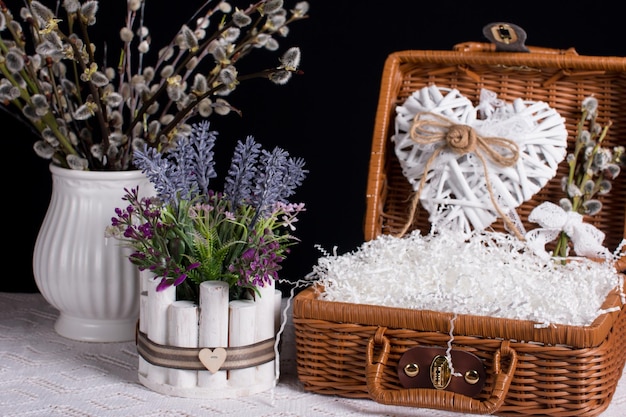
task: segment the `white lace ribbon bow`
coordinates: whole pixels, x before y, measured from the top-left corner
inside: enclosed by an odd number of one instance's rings
[[[533,229],[526,234],[526,239],[529,247],[538,255],[548,259],[551,255],[545,250],[545,244],[556,239],[562,231],[566,233],[573,243],[575,252],[579,256],[601,258],[605,258],[610,256],[608,249],[601,245],[605,237],[604,233],[592,225],[583,222],[583,216],[577,212],[564,210],[559,206],[550,202],[544,202],[538,206],[528,215],[528,221],[539,224],[541,228]]]

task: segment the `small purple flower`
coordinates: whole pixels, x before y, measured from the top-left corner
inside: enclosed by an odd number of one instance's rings
[[[176,286],[180,285],[187,277],[187,274],[184,273],[180,275],[179,276],[174,282],[173,285]]]
[[[163,291],[172,286],[172,283],[168,281],[169,280],[165,277],[163,277],[158,285],[157,284],[156,291],[158,292]]]
[[[153,232],[153,228],[152,224],[148,223],[144,223],[144,224],[138,226],[138,229],[141,235],[146,239],[150,239],[154,236]]]

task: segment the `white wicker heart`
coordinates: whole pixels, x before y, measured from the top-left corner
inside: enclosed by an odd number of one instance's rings
[[[429,220],[435,229],[451,229],[467,233],[473,230],[483,230],[504,214],[516,218],[515,209],[544,187],[548,181],[556,175],[557,167],[566,155],[567,135],[564,118],[545,103],[516,99],[510,104],[498,99],[493,92],[484,89],[477,107],[457,90],[441,88],[431,85],[415,92],[396,110],[395,131],[392,139],[403,173],[419,196],[420,202],[429,212]],[[458,127],[467,128],[483,145],[467,152],[460,152],[448,145],[452,131]],[[415,124],[420,121],[422,136],[415,137]]]

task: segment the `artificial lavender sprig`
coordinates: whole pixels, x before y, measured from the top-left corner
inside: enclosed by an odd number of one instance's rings
[[[175,165],[170,162],[168,158],[163,157],[155,148],[149,148],[145,143],[142,150],[135,150],[134,157],[134,163],[146,176],[153,185],[158,196],[166,203],[175,202],[179,191],[176,186],[172,178],[176,176],[172,173],[177,169]]]
[[[209,121],[205,120],[192,126],[192,131],[189,142],[192,147],[191,158],[190,164],[193,177],[197,184],[199,193],[204,194],[209,192],[210,179],[217,177],[215,169],[214,153],[213,150],[217,136],[217,132],[209,130]]]
[[[305,161],[301,158],[288,158],[286,165],[286,172],[284,176],[284,180],[281,185],[281,190],[279,193],[279,201],[287,204],[287,199],[293,195],[298,187],[300,187],[309,170],[304,170]]]
[[[229,198],[233,212],[245,201],[250,201],[252,194],[253,181],[257,173],[257,169],[256,165],[261,151],[261,145],[255,141],[253,136],[248,136],[245,142],[238,141],[231,161],[231,165],[225,180],[224,193]]]
[[[251,204],[256,207],[257,213],[251,224],[255,224],[259,215],[267,215],[268,212],[274,210],[275,203],[287,203],[287,198],[294,194],[296,188],[300,186],[308,171],[304,169],[304,159],[290,158],[288,153],[282,149],[277,147],[271,152],[264,151],[260,160],[262,167],[259,171]]]
[[[283,168],[287,162],[288,158],[288,153],[281,148],[275,147],[272,152],[262,151],[260,159],[260,163],[262,167],[259,171],[251,203],[256,209],[256,213],[251,223],[255,224],[259,216],[266,215],[275,203],[279,201],[281,185],[284,175]]]
[[[205,120],[193,126],[191,133],[188,137],[180,136],[176,147],[164,155],[144,145],[143,150],[136,150],[133,162],[138,169],[142,170],[153,184],[158,195],[167,203],[177,206],[177,200],[192,200],[202,195],[206,195],[209,190],[210,179],[216,176],[213,148],[217,137],[217,133],[209,130],[209,122]]]

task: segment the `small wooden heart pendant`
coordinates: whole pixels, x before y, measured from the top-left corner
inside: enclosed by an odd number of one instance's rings
[[[217,348],[213,349],[205,348],[201,349],[198,355],[201,362],[212,374],[216,373],[220,368],[226,359],[227,353],[224,348]]]

